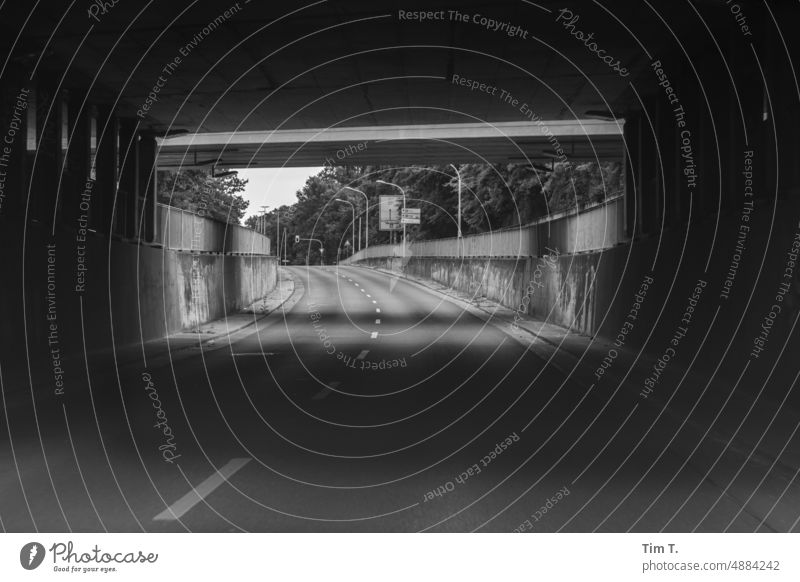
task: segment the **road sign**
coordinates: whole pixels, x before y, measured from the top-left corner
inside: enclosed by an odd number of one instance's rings
[[[401,230],[401,212],[403,204],[403,197],[400,195],[381,195],[379,206],[379,230],[384,231],[394,231]]]
[[[421,209],[417,208],[407,208],[401,211],[401,224],[421,224]]]

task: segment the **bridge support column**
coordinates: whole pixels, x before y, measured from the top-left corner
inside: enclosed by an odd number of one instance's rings
[[[137,193],[137,124],[135,119],[126,119],[119,120],[119,130],[117,158],[117,164],[119,173],[115,207],[115,232],[124,238],[131,239],[136,238]]]
[[[156,145],[155,137],[139,131],[136,119],[120,119],[117,155],[118,163],[118,183],[115,226],[117,232],[126,238],[149,242],[154,240],[156,232],[156,198],[157,194]]]
[[[156,234],[157,161],[157,145],[154,136],[148,134],[140,133],[138,138],[137,161],[137,186],[136,190],[139,210],[140,214],[137,218],[139,226],[137,234],[140,240],[146,242],[154,242]]]
[[[623,132],[624,146],[623,162],[625,197],[625,231],[627,238],[632,239],[640,234],[640,222],[639,214],[641,206],[641,185],[637,178],[639,174],[639,166],[640,150],[639,146],[640,136],[640,121],[638,116],[631,116],[626,119]]]
[[[98,232],[108,237],[113,232],[112,215],[112,208],[113,198],[115,194],[117,177],[117,158],[116,154],[117,132],[118,126],[116,117],[110,107],[99,107],[97,118],[98,135],[94,156],[94,176],[95,180],[94,193],[92,199],[91,226]]]

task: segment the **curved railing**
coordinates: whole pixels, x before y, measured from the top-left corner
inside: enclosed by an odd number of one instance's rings
[[[545,255],[548,248],[567,254],[605,249],[627,241],[625,231],[624,196],[618,196],[605,201],[548,217],[528,225],[468,236],[411,242],[406,252],[407,256],[426,257],[475,257],[518,258]],[[356,253],[342,263],[358,262],[365,259],[402,256],[402,245],[383,245],[371,246]]]
[[[207,218],[192,212],[158,203],[157,208],[157,226],[154,244],[171,250],[236,254],[271,255],[271,243],[269,238],[248,228]]]

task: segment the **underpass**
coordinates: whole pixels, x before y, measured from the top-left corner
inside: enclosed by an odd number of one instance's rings
[[[0,7],[8,47],[0,119],[11,143],[2,152],[0,240],[7,281],[3,289],[0,370],[3,397],[0,523],[5,531],[294,531],[789,532],[798,528],[796,348],[800,292],[795,268],[798,207],[797,83],[790,57],[795,47],[785,25],[798,15],[789,3],[744,2],[755,37],[715,3],[692,3],[694,18],[643,3],[619,15],[596,3],[466,2],[452,18],[443,2],[428,3],[448,17],[410,23],[390,3],[357,1],[283,7],[252,4],[134,7],[120,3],[87,23],[85,12]],[[542,185],[561,163],[576,167],[610,161],[621,164],[623,191],[527,222],[459,237],[462,215],[450,215],[448,236],[389,244],[373,225],[372,244],[356,251],[356,222],[370,214],[353,197],[352,222],[340,232],[279,231],[285,238],[166,205],[159,197],[159,172],[192,169],[217,177],[246,168],[368,166],[402,168],[474,164],[531,167]],[[574,34],[583,26],[625,68],[614,70]],[[530,34],[512,37],[471,18],[491,13],[498,23],[517,24]],[[377,224],[380,196],[394,191],[372,179],[365,198]],[[296,239],[306,258],[281,267],[279,254]],[[260,312],[255,306],[288,282],[294,291]],[[332,205],[343,189],[321,194]]]
[[[111,406],[107,395],[94,395],[78,413],[55,410],[37,401],[42,448],[48,451],[47,464],[23,462],[24,483],[53,478],[53,487],[33,495],[9,484],[3,503],[4,524],[52,530],[167,531],[510,531],[531,522],[527,510],[536,500],[561,494],[555,513],[533,531],[624,531],[663,526],[667,531],[774,530],[769,514],[759,507],[741,506],[742,498],[720,486],[721,475],[734,469],[730,459],[705,475],[703,461],[714,457],[721,444],[709,440],[696,450],[697,429],[639,405],[631,385],[591,385],[500,329],[425,288],[392,275],[361,268],[293,267],[286,273],[296,280],[297,302],[288,310],[280,309],[241,332],[149,368],[146,377],[124,379],[120,384],[124,411]],[[171,440],[159,429],[130,422],[145,415],[160,418],[140,393],[144,384],[153,385]],[[143,449],[169,450],[170,463],[148,461],[146,482],[136,485]],[[18,415],[9,423],[18,444],[36,436],[26,432],[37,423]],[[762,465],[751,461],[745,473],[757,475]],[[113,377],[100,378],[94,390],[114,383]],[[13,448],[16,455],[29,459],[27,448]],[[181,480],[173,479],[173,463],[180,468]],[[642,485],[632,495],[628,486],[638,481]]]

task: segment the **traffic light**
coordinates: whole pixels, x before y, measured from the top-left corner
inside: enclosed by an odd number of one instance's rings
[[[299,243],[300,241],[300,237],[299,235],[295,235],[295,244]]]

